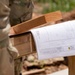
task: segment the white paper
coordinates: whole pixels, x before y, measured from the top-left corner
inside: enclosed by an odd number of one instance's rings
[[[35,42],[38,55],[38,59],[47,59],[56,57],[67,56],[75,55],[75,20],[71,21],[66,22],[53,25],[49,26],[41,27],[42,28],[32,29],[31,31],[33,35]]]

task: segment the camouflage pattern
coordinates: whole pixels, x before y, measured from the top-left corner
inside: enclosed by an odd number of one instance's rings
[[[33,6],[34,8],[32,0],[10,0],[10,6],[11,10],[10,15],[10,22],[12,26],[20,23],[28,20],[31,19],[33,10]]]
[[[9,40],[8,34],[9,34],[10,29],[9,18],[7,17],[10,17],[10,22],[12,26],[16,24],[20,23],[24,21],[26,21],[30,19],[31,19],[32,15],[33,8],[33,4],[31,0],[0,0],[0,75],[18,75],[20,74],[21,68],[20,69],[22,61],[20,60],[21,58],[15,61],[15,74],[14,73],[14,58],[16,58],[18,54],[18,52],[15,47],[13,47]],[[11,12],[10,10],[11,8]]]
[[[8,6],[9,6],[9,0],[0,0],[0,75],[14,75],[14,59],[17,55],[18,52],[15,47],[13,47],[9,40],[9,39],[8,35],[10,30],[10,26],[8,17],[10,12],[10,10]]]
[[[34,8],[32,0],[10,0],[9,2],[10,10],[11,8],[10,14],[9,18],[10,16],[10,22],[11,26],[13,26],[17,24],[21,23],[28,20],[32,18],[32,16],[33,8]],[[16,59],[15,62],[15,75],[20,75],[22,66],[22,62],[20,57],[19,59]]]

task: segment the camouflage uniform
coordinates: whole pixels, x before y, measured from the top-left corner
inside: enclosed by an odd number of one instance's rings
[[[17,52],[16,48],[13,47],[10,42],[9,39],[8,35],[10,30],[10,26],[8,17],[10,12],[10,10],[8,6],[9,6],[9,0],[0,0],[0,75],[14,75],[14,59],[17,55],[18,51]]]
[[[33,10],[33,4],[32,0],[10,0],[10,6],[11,10],[10,15],[10,22],[12,26],[20,23],[28,20],[31,19]]]
[[[33,9],[33,5],[31,0],[0,0],[0,75],[15,75],[14,72],[14,58],[16,58],[18,54],[18,50],[17,52],[16,48],[14,48],[11,44],[9,40],[8,34],[10,29],[10,26],[8,16],[10,17],[10,18],[10,22],[12,26],[16,24],[20,23],[27,20],[31,18],[32,11]],[[12,11],[10,11],[9,7],[10,5],[11,10]],[[10,16],[9,16],[9,12],[10,14]]]
[[[10,16],[10,20],[11,26],[13,26],[20,23],[28,20],[32,18],[33,6],[34,8],[32,0],[10,0],[9,2],[11,3],[9,4],[11,9],[10,14],[9,18]],[[16,59],[15,62],[15,75],[19,75],[21,71],[22,65],[22,60],[21,59],[23,58],[18,58],[20,59]]]

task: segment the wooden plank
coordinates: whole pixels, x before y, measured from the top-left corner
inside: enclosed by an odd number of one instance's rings
[[[28,34],[24,34],[12,37],[13,38],[12,41],[14,41],[14,46],[28,42],[30,42],[31,34],[29,32]]]
[[[22,75],[30,75],[40,73],[44,72],[45,74],[45,69],[39,69],[30,71],[26,72],[23,72]]]
[[[56,11],[56,12],[46,14],[41,16],[34,19],[32,19],[28,21],[22,23],[15,26],[13,26],[14,32],[17,34],[19,34],[27,31],[35,27],[40,26],[46,23],[50,22],[54,22],[59,20],[62,19],[62,15],[60,11]]]
[[[32,35],[30,34],[32,33],[26,33],[28,34],[24,34],[13,36],[11,37],[10,40],[14,47],[15,46],[19,52],[20,56],[20,57],[31,53],[35,52],[36,48],[35,50],[35,46]]]
[[[69,75],[75,75],[75,56],[70,56],[72,57],[68,57],[68,61],[69,69]]]
[[[44,15],[45,17],[46,23],[50,22],[51,23],[58,21],[62,19],[62,13],[60,11],[56,11],[56,12],[49,13]]]
[[[68,69],[64,69],[66,70],[63,70],[50,74],[47,75],[68,75]]]
[[[10,29],[9,36],[14,35],[16,34],[12,26]]]
[[[15,46],[19,52],[20,56],[25,55],[27,53],[31,53],[32,52],[31,49],[30,44],[29,46],[30,42],[26,42],[28,43],[25,43],[18,45]]]

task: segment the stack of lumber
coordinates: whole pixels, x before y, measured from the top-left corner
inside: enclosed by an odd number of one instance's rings
[[[14,47],[15,46],[19,52],[20,56],[20,57],[25,55],[28,54],[35,52],[36,52],[36,49],[34,40],[32,35],[30,31],[29,33],[29,30],[34,28],[48,25],[51,25],[58,21],[62,19],[62,15],[60,11],[55,11],[57,12],[53,12],[51,13],[45,14],[36,18],[30,20],[17,25],[13,26],[10,31],[10,39]]]
[[[48,73],[47,68],[47,66],[51,66],[60,65],[62,62],[63,64],[64,59],[62,58],[57,58],[45,60],[39,60],[38,61],[37,56],[34,52],[33,54],[28,55],[22,60],[24,60],[23,63],[22,73],[26,75],[26,74],[29,75],[36,75],[36,74],[39,75],[46,75]],[[33,57],[33,61],[32,59],[28,59],[28,57],[31,57],[29,56]],[[32,74],[30,74],[30,73],[31,73]],[[37,74],[37,73],[38,73],[39,74]]]

